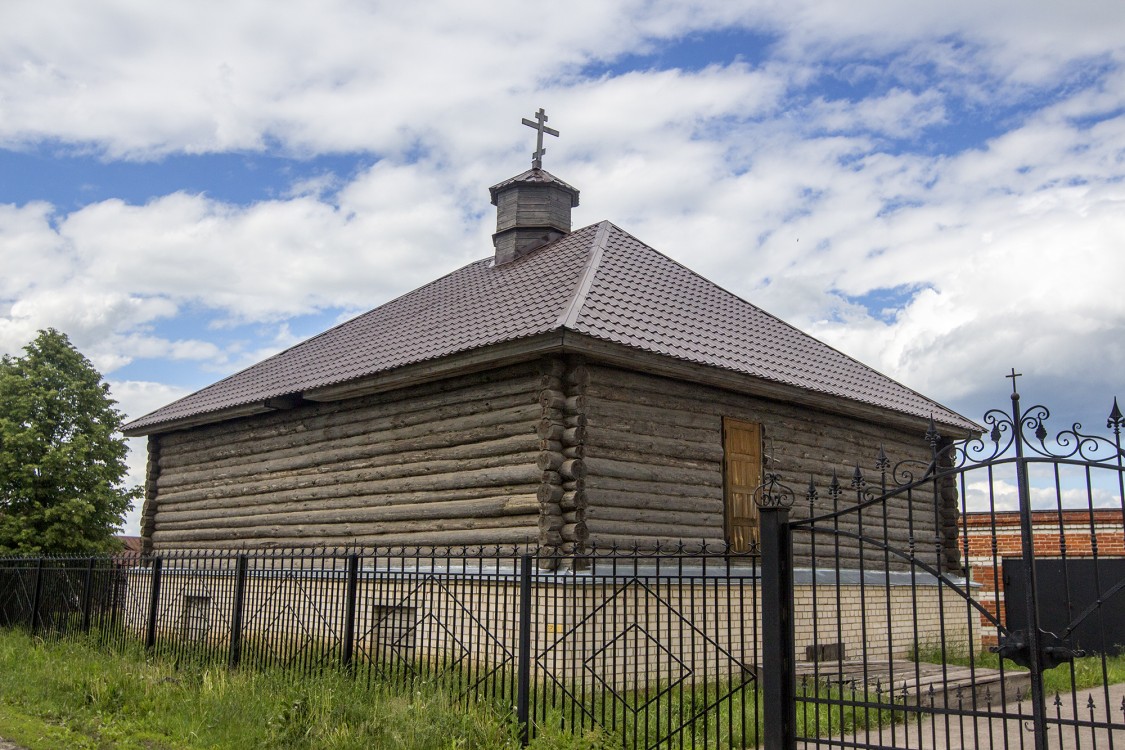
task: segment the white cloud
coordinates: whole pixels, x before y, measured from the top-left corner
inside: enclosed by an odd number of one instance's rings
[[[1113,490],[1096,486],[1088,488],[1080,480],[1065,483],[1057,490],[1049,480],[1045,479],[1029,486],[1032,510],[1108,508],[1120,507],[1120,499]],[[969,512],[988,511],[991,507],[998,511],[1011,511],[1019,509],[1019,493],[1013,477],[1011,481],[996,477],[991,482],[983,478],[966,482],[963,509]]]
[[[931,90],[918,94],[900,89],[895,89],[882,96],[855,103],[841,100],[826,101],[821,97],[809,110],[813,122],[829,131],[875,133],[897,138],[908,137],[926,127],[944,122],[947,118],[942,96],[939,92]]]
[[[364,310],[489,252],[493,218],[486,188],[525,167],[532,147],[518,120],[543,104],[565,137],[548,143],[547,167],[583,191],[577,226],[608,218],[653,246],[855,356],[943,401],[968,402],[1009,367],[1112,389],[1125,361],[1125,303],[1117,288],[1124,272],[1125,222],[1122,156],[1125,151],[1125,18],[1105,2],[1024,2],[997,7],[924,3],[581,2],[540,7],[512,0],[487,4],[337,3],[201,3],[160,9],[121,1],[70,5],[10,2],[0,7],[0,143],[87,149],[111,158],[258,148],[302,154],[365,150],[381,159],[361,174],[298,179],[279,199],[236,205],[182,191],[136,205],[109,198],[72,211],[40,203],[0,207],[0,351],[15,351],[47,324],[61,328],[107,373],[139,358],[172,359],[227,373],[292,342],[282,327],[289,317],[327,309]],[[586,77],[583,68],[733,22],[778,38],[761,65],[734,58],[696,70],[646,70]],[[925,148],[930,130],[1026,100],[1031,108],[990,123],[1004,132],[960,154]],[[267,322],[280,337],[233,346],[203,330],[179,336],[157,332],[186,310],[202,310],[226,323]],[[872,290],[904,288],[914,296],[873,314],[861,302]],[[853,88],[833,96],[814,85],[828,79]]]
[[[485,3],[294,2],[281,11],[273,3],[204,1],[174,8],[121,1],[50,3],[14,0],[0,9],[0,141],[11,144],[51,138],[105,149],[111,155],[144,156],[163,153],[261,148],[271,138],[296,151],[353,150],[405,153],[420,141],[449,155],[495,143],[499,123],[509,123],[512,106],[523,110],[530,95],[573,82],[585,64],[660,47],[660,43],[735,23],[778,37],[775,52],[793,74],[820,62],[837,69],[843,57],[872,60],[854,71],[885,76],[883,56],[894,56],[893,75],[908,81],[918,66],[932,66],[993,97],[1002,86],[1055,85],[1076,74],[1078,64],[1120,55],[1124,20],[1105,2],[976,4],[872,2],[849,3],[663,2],[585,0],[551,6],[510,1]]]

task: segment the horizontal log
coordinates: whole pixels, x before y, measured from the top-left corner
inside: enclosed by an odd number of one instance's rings
[[[561,535],[565,540],[572,541],[585,541],[588,535],[588,530],[585,522],[577,522],[565,524],[560,530]]]
[[[572,491],[567,491],[562,493],[560,499],[557,501],[560,507],[565,510],[574,509],[581,509],[587,507],[588,501],[588,497],[585,490]]]
[[[643,534],[650,525],[665,526],[678,526],[710,529],[711,534],[721,536],[723,532],[724,519],[722,513],[706,512],[695,510],[676,510],[664,508],[646,508],[618,507],[598,504],[586,508],[586,522],[607,520],[635,524],[638,534]]]
[[[538,526],[541,531],[556,531],[562,528],[564,522],[561,514],[556,516],[542,515],[538,516]]]
[[[559,441],[561,443],[565,430],[563,425],[554,421],[549,418],[543,418],[537,423],[536,430],[537,436],[542,440]]]
[[[573,445],[564,447],[562,450],[563,455],[567,458],[573,458],[580,459],[584,458],[586,454],[586,450],[584,445]]]
[[[567,407],[567,400],[565,394],[559,391],[543,390],[539,396],[539,403],[542,408],[549,409],[556,409],[561,411],[565,411]]]
[[[538,529],[534,524],[529,526],[521,525],[483,529],[427,530],[413,532],[400,532],[357,534],[345,537],[324,537],[319,540],[308,536],[279,536],[267,539],[233,540],[228,538],[183,540],[174,538],[167,539],[157,531],[153,539],[156,549],[197,549],[270,548],[300,546],[312,544],[346,545],[380,547],[420,546],[427,548],[434,546],[478,546],[507,545],[501,551],[504,555],[511,551],[510,545],[536,545],[538,537]]]
[[[721,426],[720,415],[696,409],[679,409],[667,404],[641,404],[629,400],[629,391],[625,389],[618,390],[608,387],[599,391],[591,388],[588,398],[588,407],[586,411],[589,418],[625,417],[630,416],[635,419],[663,424],[667,426],[699,430],[715,430]]]
[[[566,397],[565,406],[568,412],[577,414],[585,411],[587,407],[587,397],[583,393]]]
[[[540,389],[538,382],[525,366],[514,369],[495,371],[496,377],[487,377],[477,374],[330,404],[311,405],[291,411],[270,414],[161,435],[166,445],[177,448],[177,452],[189,450],[191,445],[208,440],[216,431],[224,434],[224,443],[229,445],[240,442],[264,443],[274,437],[310,430],[346,427],[354,423],[366,423],[380,419],[388,420],[399,426],[424,423],[439,418],[488,410],[499,399],[504,406],[535,403]],[[513,397],[518,400],[507,403]]]
[[[233,483],[241,484],[248,478],[268,476],[274,479],[313,473],[340,472],[363,469],[421,464],[429,466],[441,461],[472,462],[519,454],[533,455],[540,443],[533,435],[526,433],[484,440],[474,443],[413,450],[392,448],[403,443],[383,443],[376,441],[366,445],[318,453],[311,450],[301,457],[283,460],[255,462],[233,467],[210,470],[205,465],[193,470],[167,470],[160,477],[160,487],[165,490],[181,487],[213,487]]]
[[[589,455],[595,458],[635,466],[655,466],[668,470],[678,470],[702,472],[704,474],[712,473],[721,475],[723,465],[721,451],[719,457],[713,460],[692,457],[692,446],[684,444],[683,456],[666,455],[636,452],[619,447],[595,446],[589,451]]]
[[[251,446],[223,444],[221,434],[215,435],[214,450],[190,454],[165,452],[160,463],[163,472],[174,469],[194,470],[201,466],[214,470],[262,462],[300,459],[310,454],[356,449],[376,455],[411,450],[434,449],[529,433],[533,430],[538,408],[533,404],[520,404],[490,411],[434,420],[426,424],[395,427],[370,421],[347,430],[313,430],[289,435],[282,441],[264,442]]]
[[[497,471],[502,478],[504,470],[535,471],[534,458],[538,453],[480,456],[472,461],[461,459],[435,459],[399,464],[304,470],[299,472],[283,472],[267,474],[248,479],[217,481],[184,486],[160,484],[161,496],[179,499],[194,499],[203,497],[226,496],[233,498],[272,492],[347,484],[361,484],[384,480],[405,482],[447,475],[454,477],[463,471]],[[442,487],[459,486],[444,479]],[[395,492],[402,489],[391,484],[387,489]]]
[[[537,467],[542,471],[558,471],[566,459],[561,452],[549,452],[545,451],[539,453],[536,462]]]
[[[605,490],[630,492],[655,495],[664,495],[686,499],[693,498],[715,498],[721,502],[724,496],[724,488],[720,485],[681,484],[670,482],[635,480],[594,474],[587,479],[586,489],[592,495]]]
[[[578,459],[567,459],[562,463],[559,472],[565,480],[576,480],[583,479],[586,475],[587,468],[584,460]]]
[[[567,414],[563,423],[568,427],[587,427],[588,421],[587,417],[585,413],[580,413],[578,414]]]
[[[298,512],[274,512],[267,506],[248,513],[246,508],[213,510],[208,513],[176,514],[162,512],[159,523],[161,530],[217,528],[230,530],[269,526],[319,524],[387,523],[414,520],[477,519],[516,515],[540,514],[540,506],[536,496],[523,495],[403,505],[363,506],[340,509],[308,509]]]
[[[623,406],[599,404],[597,408],[587,412],[587,424],[592,443],[597,441],[600,430],[611,430],[631,434],[650,435],[675,440],[681,440],[700,444],[721,443],[720,421],[716,418],[713,424],[701,427],[683,425],[670,422],[670,415],[662,414],[660,419],[653,419],[651,414],[645,415]]]
[[[360,503],[373,506],[397,505],[525,494],[533,493],[539,485],[527,483],[507,485],[488,485],[419,491],[389,492],[375,495],[357,496],[349,494],[340,496],[329,496],[288,500],[282,492],[260,499],[277,512],[297,511],[311,509],[344,509],[354,507]],[[213,509],[225,509],[233,507],[230,499],[225,497],[188,501],[167,501],[161,497],[159,504],[162,512],[203,513]],[[257,508],[257,503],[247,502],[238,507]]]
[[[541,484],[537,491],[537,499],[542,504],[557,504],[564,498],[564,491],[562,487],[558,485]]]
[[[564,430],[562,441],[566,446],[574,446],[583,444],[587,438],[587,431],[586,427],[579,426],[577,427],[569,427]]]
[[[266,481],[244,484],[237,487],[197,489],[162,494],[162,500],[190,500],[226,497],[233,503],[242,497],[244,502],[259,503],[263,495],[287,494],[289,499],[327,497],[343,494],[360,497],[375,496],[386,493],[455,489],[467,487],[525,484],[539,485],[544,474],[530,460],[526,463],[482,468],[448,467],[449,471],[427,475],[404,475],[390,476],[379,471],[354,472],[354,476],[330,475],[292,478],[281,481]]]
[[[923,459],[929,455],[921,433],[906,432],[899,428],[863,419],[848,418],[801,404],[755,397],[684,381],[611,367],[592,367],[600,389],[604,389],[608,398],[620,398],[626,394],[625,400],[634,403],[672,407],[684,410],[739,418],[802,433],[826,429],[845,437],[844,443],[859,440],[877,448],[879,443],[908,445],[912,455],[919,451]]]
[[[538,543],[541,547],[556,546],[563,544],[564,540],[560,530],[541,530],[538,536]]]
[[[725,505],[721,494],[711,497],[655,494],[622,490],[595,490],[591,492],[593,503],[598,506],[633,510],[638,512],[649,511],[688,512],[695,514],[714,515],[719,516],[721,526]]]
[[[585,461],[589,477],[613,477],[637,481],[658,482],[666,482],[692,486],[696,485],[718,487],[722,487],[722,472],[717,469],[704,469],[664,466],[656,464],[642,464],[594,457],[590,456]]]
[[[452,531],[457,530],[465,531],[507,527],[526,524],[529,534],[537,535],[538,516],[506,516],[502,517],[407,520],[366,523],[340,523],[278,524],[239,528],[237,538],[248,540],[286,538],[305,539],[306,545],[311,539],[315,544],[328,539],[345,540],[354,537],[401,533]],[[159,529],[153,537],[162,541],[206,541],[232,537],[229,531],[219,526],[201,529],[179,529],[171,530]]]
[[[598,448],[600,454],[610,458],[612,453],[619,453],[630,456],[647,456],[660,459],[673,458],[708,463],[717,463],[723,461],[724,453],[721,434],[712,434],[708,440],[699,442],[647,434],[638,434],[606,427],[597,430],[594,440],[589,441]]]

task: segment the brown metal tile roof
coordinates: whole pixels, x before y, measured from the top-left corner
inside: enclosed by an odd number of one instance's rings
[[[471,264],[126,425],[132,435],[158,431],[161,424],[292,395],[487,346],[564,329],[641,350],[714,367],[922,417],[933,415],[937,421],[971,429],[973,423],[774,317],[685,268],[610,223],[605,221],[582,229],[510,263],[494,266],[491,257]]]

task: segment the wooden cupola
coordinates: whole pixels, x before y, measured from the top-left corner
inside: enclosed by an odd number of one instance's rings
[[[534,121],[523,118],[523,124],[536,129],[538,136],[531,169],[490,188],[491,203],[497,207],[497,230],[493,237],[496,265],[508,263],[571,232],[571,209],[579,205],[579,191],[548,172],[542,169],[542,157],[546,152],[543,142],[544,134],[558,136],[558,131],[546,126],[547,116],[541,107]]]
[[[516,259],[571,232],[571,209],[579,204],[579,191],[540,168],[534,168],[490,188],[492,205],[497,206],[497,230],[493,237],[495,252],[495,264],[499,265]]]

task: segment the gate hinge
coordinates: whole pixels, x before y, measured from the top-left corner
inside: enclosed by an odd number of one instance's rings
[[[1042,670],[1050,669],[1086,655],[1084,650],[1071,648],[1061,639],[1053,633],[1039,630],[1040,654],[1039,662]],[[1023,630],[1010,631],[1007,636],[1000,637],[998,646],[990,647],[990,651],[1023,667],[1030,668],[1031,662],[1031,653],[1027,632]]]

